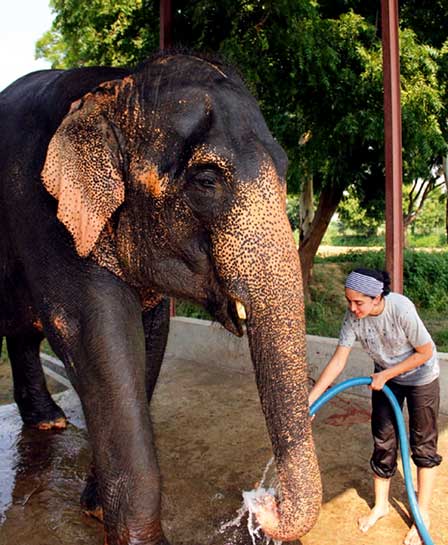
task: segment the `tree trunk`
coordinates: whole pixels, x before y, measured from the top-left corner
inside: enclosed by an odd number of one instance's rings
[[[417,213],[412,213],[408,214],[404,214],[403,217],[403,245],[405,249],[409,248],[409,242],[408,238],[409,230],[414,225],[418,215]]]
[[[448,156],[443,157],[443,174],[445,182],[447,192],[447,196],[445,204],[445,222],[446,240],[448,244]]]
[[[301,242],[299,248],[299,254],[301,262],[303,283],[304,291],[306,292],[311,275],[314,258],[332,217],[338,206],[343,194],[343,187],[332,187],[324,188],[320,196],[318,206],[312,222],[307,234]]]
[[[314,208],[313,177],[311,175],[306,178],[300,195],[299,208],[299,244],[301,244],[308,234],[314,217]]]

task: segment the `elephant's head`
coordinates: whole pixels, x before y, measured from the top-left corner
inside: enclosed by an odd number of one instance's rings
[[[256,103],[232,69],[191,55],[158,56],[130,77],[104,84],[74,104],[50,143],[43,174],[44,185],[58,201],[58,217],[72,234],[77,253],[83,257],[92,256],[143,294],[146,290],[199,301],[229,330],[241,336],[243,330],[236,304],[245,306],[247,329],[258,388],[274,451],[281,490],[274,515],[265,526],[266,533],[280,540],[294,540],[308,531],[316,520],[321,500],[320,477],[313,444],[309,418],[303,297],[299,259],[285,211],[286,188],[285,184],[286,156],[269,132]],[[261,511],[260,521],[267,519]]]

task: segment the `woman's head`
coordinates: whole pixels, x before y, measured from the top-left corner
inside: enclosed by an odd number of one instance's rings
[[[384,303],[384,297],[390,293],[390,278],[388,272],[370,269],[358,268],[351,272],[348,276],[345,283],[345,294],[350,310],[358,318],[363,318],[370,315],[377,315],[382,311]]]

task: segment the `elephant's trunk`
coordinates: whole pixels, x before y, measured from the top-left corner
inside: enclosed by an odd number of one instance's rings
[[[261,506],[257,517],[265,533],[277,540],[284,541],[295,540],[309,531],[315,524],[321,503],[321,489],[320,476],[312,438],[308,406],[308,391],[306,367],[306,350],[304,341],[303,320],[295,316],[291,316],[288,311],[295,303],[283,301],[288,310],[282,306],[271,308],[273,316],[265,316],[262,322],[252,316],[248,323],[248,331],[252,357],[255,367],[257,383],[276,462],[279,487],[277,504],[272,508]]]
[[[276,183],[266,183],[266,177],[276,176],[266,167],[265,176],[261,177],[253,184],[241,190],[247,193],[241,201],[246,205],[234,208],[228,218],[231,230],[222,229],[214,241],[215,253],[219,273],[226,283],[231,296],[245,304],[247,312],[247,329],[260,397],[275,457],[280,488],[277,503],[272,510],[261,507],[257,517],[267,535],[282,541],[295,540],[310,530],[315,523],[321,503],[321,481],[313,442],[309,415],[304,306],[299,258],[285,211],[285,195]]]

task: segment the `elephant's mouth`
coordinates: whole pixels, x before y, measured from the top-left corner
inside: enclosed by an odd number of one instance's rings
[[[243,336],[244,332],[243,324],[246,319],[246,314],[244,306],[240,301],[232,298],[226,298],[221,301],[212,303],[207,305],[209,312],[229,331],[239,337]]]

